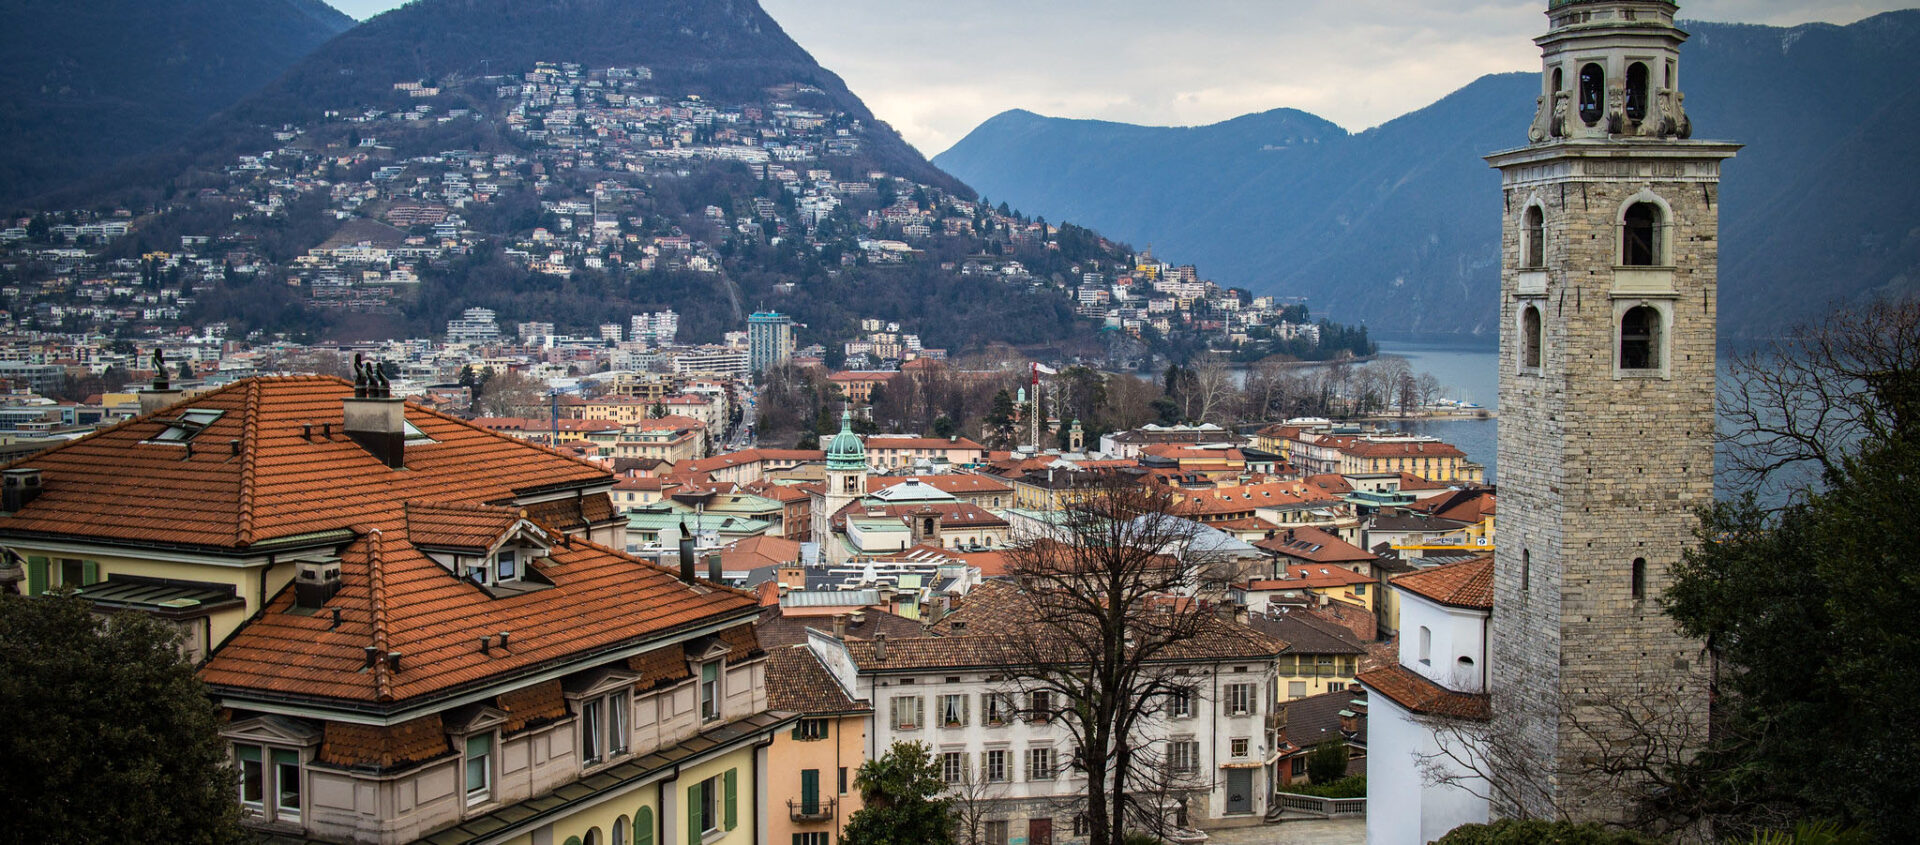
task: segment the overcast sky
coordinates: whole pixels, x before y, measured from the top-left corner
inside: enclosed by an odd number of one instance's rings
[[[1300,108],[1358,131],[1428,104],[1486,73],[1537,69],[1538,51],[1529,39],[1545,30],[1544,0],[1059,0],[968,0],[956,3],[891,0],[760,0],[793,38],[929,158],[946,149],[980,122],[1006,109],[1021,108],[1052,116],[1103,119],[1155,125],[1198,125],[1277,107]],[[1693,0],[1681,3],[1683,18],[1788,25],[1817,21],[1848,23],[1878,12],[1912,6],[1915,0]],[[361,20],[401,4],[399,0],[328,0]]]

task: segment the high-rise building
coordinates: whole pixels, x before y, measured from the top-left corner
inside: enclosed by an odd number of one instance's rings
[[[761,373],[788,360],[792,355],[795,345],[792,320],[789,316],[774,312],[755,312],[748,319],[749,366],[753,373]]]
[[[1590,773],[1616,705],[1659,708],[1703,737],[1710,702],[1702,645],[1681,635],[1658,601],[1685,549],[1694,542],[1695,508],[1712,502],[1719,191],[1720,167],[1740,146],[1694,139],[1680,88],[1677,4],[1663,0],[1550,0],[1538,105],[1527,146],[1488,156],[1503,181],[1499,458],[1501,538],[1497,548],[1491,658],[1494,734],[1513,739],[1493,767],[1512,787],[1495,791],[1494,814],[1607,821],[1621,818],[1636,790]]]
[[[476,307],[466,309],[460,317],[448,322],[447,331],[447,342],[451,344],[467,343],[483,344],[496,342],[501,337],[494,310]]]

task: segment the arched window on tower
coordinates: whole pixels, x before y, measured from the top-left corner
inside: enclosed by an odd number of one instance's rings
[[[1552,90],[1552,94],[1557,94],[1564,89],[1564,73],[1561,67],[1557,66],[1553,68],[1551,76]]]
[[[1650,74],[1646,64],[1636,61],[1628,67],[1624,107],[1627,119],[1638,122],[1645,119],[1648,110]]]
[[[1642,305],[1628,309],[1621,318],[1619,345],[1619,367],[1628,370],[1650,370],[1659,368],[1659,331],[1662,317],[1653,306]]]
[[[1653,266],[1661,263],[1661,233],[1662,213],[1660,207],[1653,202],[1635,202],[1627,208],[1622,218],[1621,235],[1621,263],[1626,266]]]
[[[1538,205],[1529,205],[1524,214],[1522,266],[1526,268],[1544,268],[1544,215],[1542,207]]]
[[[1596,124],[1605,113],[1605,71],[1598,63],[1589,63],[1582,67],[1579,74],[1578,106],[1580,119],[1588,125]]]
[[[1524,369],[1535,370],[1541,367],[1542,356],[1543,324],[1541,312],[1538,306],[1529,303],[1522,309],[1521,328],[1520,366]]]
[[[1644,600],[1646,591],[1646,562],[1644,558],[1635,558],[1631,566],[1631,595],[1635,601]]]

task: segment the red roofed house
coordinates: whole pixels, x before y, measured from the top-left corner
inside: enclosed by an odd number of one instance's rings
[[[1460,825],[1488,820],[1487,785],[1469,774],[1484,767],[1464,764],[1478,759],[1481,751],[1460,739],[1475,732],[1470,725],[1489,719],[1487,630],[1493,607],[1493,559],[1487,557],[1402,575],[1390,583],[1399,596],[1402,635],[1396,664],[1360,673],[1359,680],[1368,692],[1370,745],[1398,752],[1371,754],[1367,757],[1369,803],[1377,807],[1392,807],[1423,836],[1437,835]],[[1427,768],[1438,765],[1460,783],[1439,782]]]
[[[751,630],[757,603],[746,594],[623,555],[624,528],[607,496],[615,480],[603,469],[397,399],[361,395],[339,378],[252,378],[184,401],[172,390],[143,394],[149,414],[10,465],[0,510],[0,546],[26,563],[25,593],[72,588],[103,612],[145,612],[176,625],[219,707],[239,778],[234,793],[252,827],[292,839],[329,842],[638,841],[655,832],[669,842],[752,845],[758,825],[754,786],[767,778],[757,747],[791,720],[766,713],[764,656]]]

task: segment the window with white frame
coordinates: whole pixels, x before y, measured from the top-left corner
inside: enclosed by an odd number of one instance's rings
[[[1027,778],[1031,781],[1049,781],[1055,779],[1054,748],[1045,746],[1029,748],[1027,752]]]
[[[1194,739],[1176,739],[1169,742],[1167,748],[1168,770],[1174,773],[1190,773],[1198,770],[1199,761],[1199,743]]]
[[[966,782],[967,776],[968,753],[960,751],[951,751],[941,753],[941,775],[944,782],[948,784],[960,784]]]
[[[1004,749],[988,749],[984,755],[983,768],[986,782],[993,783],[1006,782],[1009,778],[1009,752]]]
[[[1254,685],[1249,683],[1234,683],[1226,686],[1225,707],[1227,715],[1246,715],[1253,712],[1254,704]]]
[[[940,725],[944,728],[964,727],[968,720],[968,696],[964,694],[945,694],[940,696]]]
[[[923,699],[919,696],[896,696],[891,699],[892,721],[895,729],[899,731],[908,731],[919,730],[923,725]]]
[[[484,803],[491,799],[493,746],[493,735],[488,733],[467,736],[465,743],[465,796],[467,805],[471,806]]]
[[[628,747],[630,702],[630,694],[622,690],[607,695],[582,700],[580,706],[581,755],[584,766],[602,762],[625,753]]]
[[[701,721],[711,721],[719,719],[721,714],[721,662],[716,661],[702,664],[700,689]]]
[[[243,808],[271,821],[298,822],[301,814],[302,775],[301,753],[296,750],[248,744],[234,746],[240,772],[240,797]]]
[[[823,831],[792,834],[792,845],[830,845],[830,833]]]
[[[702,835],[716,832],[720,829],[722,821],[720,810],[720,802],[722,782],[719,776],[708,778],[700,784],[698,809],[699,819],[698,825]]]
[[[1234,738],[1230,740],[1230,756],[1238,758],[1248,757],[1249,752],[1250,738]]]

